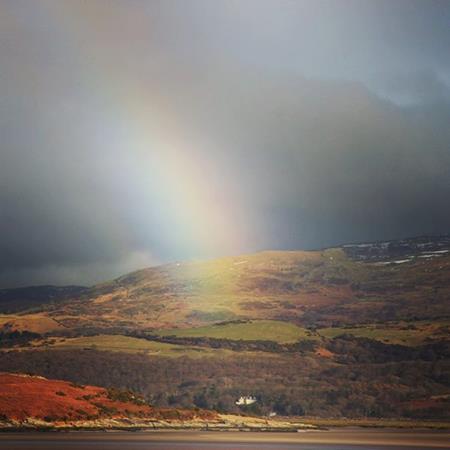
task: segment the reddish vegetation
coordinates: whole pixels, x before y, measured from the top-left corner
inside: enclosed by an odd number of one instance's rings
[[[205,419],[216,417],[215,413],[208,411],[175,410],[154,408],[147,405],[134,403],[130,394],[130,401],[123,401],[112,399],[109,391],[103,388],[92,386],[77,386],[68,382],[16,374],[0,373],[0,416],[7,419],[22,420],[29,418],[35,418],[49,421],[84,420],[98,418],[143,417],[158,419],[179,419],[188,420],[196,417]]]
[[[321,357],[328,358],[330,358],[334,356],[334,353],[333,353],[327,349],[322,347],[320,347],[316,349],[315,354]]]
[[[405,402],[405,405],[409,407],[409,409],[414,410],[427,409],[431,408],[438,407],[441,400],[439,399],[428,398],[428,399],[413,400],[409,402]]]

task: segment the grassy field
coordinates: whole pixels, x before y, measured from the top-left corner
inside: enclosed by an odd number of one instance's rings
[[[222,349],[212,349],[201,347],[179,345],[152,341],[120,335],[98,335],[96,336],[82,337],[63,339],[59,338],[55,338],[37,343],[41,348],[58,350],[81,349],[93,349],[103,351],[109,351],[127,353],[143,353],[149,356],[177,357],[186,356],[193,358],[209,356],[225,357],[234,353],[230,350]]]
[[[53,319],[42,314],[12,315],[0,315],[0,331],[26,331],[38,333],[46,333],[62,329],[65,328]]]
[[[125,352],[130,353],[144,352],[150,354],[166,354],[171,352],[179,346],[175,345],[155,342],[119,335],[98,335],[95,336],[71,338],[62,340],[56,340],[51,346],[64,349],[85,348],[94,348],[100,350]]]
[[[231,323],[184,329],[177,329],[159,330],[158,333],[165,336],[173,335],[179,337],[208,337],[221,339],[240,340],[268,340],[280,343],[293,343],[300,340],[313,339],[317,337],[309,334],[308,330],[291,323],[272,320],[258,320],[256,321],[250,321],[243,323]]]
[[[412,346],[423,344],[428,339],[440,339],[448,337],[448,330],[450,325],[450,321],[435,322],[421,321],[406,324],[402,323],[377,325],[367,325],[363,327],[335,328],[325,328],[317,330],[319,334],[327,338],[334,338],[343,334],[350,334],[357,337],[363,337],[376,340],[385,343]]]

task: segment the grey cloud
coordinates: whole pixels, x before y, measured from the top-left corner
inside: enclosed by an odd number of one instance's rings
[[[418,71],[413,73],[391,74],[389,78],[380,83],[379,93],[383,96],[401,106],[411,107],[417,105],[422,106],[432,104],[448,104],[450,101],[450,83],[434,71],[429,70],[427,71]]]
[[[444,50],[450,42],[449,12],[444,2],[389,2],[351,1],[339,3],[331,1],[252,1],[42,2],[42,6],[20,1],[2,4],[2,30],[0,85],[0,286],[46,283],[92,283],[152,263],[202,256],[195,249],[182,247],[183,223],[174,223],[159,191],[157,167],[148,166],[149,156],[159,148],[142,147],[129,127],[136,123],[159,143],[174,133],[192,159],[208,163],[217,173],[211,191],[226,191],[241,204],[240,220],[253,232],[242,247],[229,252],[245,252],[268,248],[314,248],[343,242],[448,232],[450,215],[447,204],[450,195],[449,66]]]

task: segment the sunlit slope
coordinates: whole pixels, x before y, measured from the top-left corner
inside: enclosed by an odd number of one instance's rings
[[[136,353],[152,357],[175,357],[188,356],[192,358],[196,358],[212,356],[223,357],[228,356],[231,352],[227,350],[215,350],[214,352],[209,348],[194,346],[173,344],[140,339],[128,336],[110,334],[112,335],[81,336],[72,338],[53,337],[49,337],[45,339],[36,339],[29,345],[22,348],[16,347],[19,351],[32,350],[44,351],[49,350],[94,350],[123,353]]]
[[[351,293],[348,283],[342,280],[352,272],[351,278],[357,278],[358,267],[347,259],[340,250],[330,250],[325,252],[268,252],[232,258],[226,258],[202,262],[192,262],[173,264],[138,271],[101,285],[96,286],[83,296],[52,309],[49,314],[68,327],[83,325],[107,326],[113,323],[117,326],[134,326],[154,328],[191,327],[239,319],[278,319],[296,322],[303,316],[305,307],[314,307],[344,301]]]
[[[284,321],[307,327],[320,327],[341,326],[382,321],[434,319],[450,316],[450,257],[445,255],[435,259],[416,259],[403,264],[380,264],[350,260],[341,249],[329,249],[322,251],[300,252],[270,252],[198,262],[184,262],[140,270],[103,284],[95,286],[77,298],[48,308],[45,313],[67,328],[92,327],[114,327],[152,329],[190,328],[222,322],[251,319]]]
[[[306,329],[296,326],[295,324],[273,320],[258,320],[256,321],[244,321],[237,323],[232,322],[215,324],[207,326],[192,328],[170,329],[160,331],[159,334],[163,336],[190,337],[208,337],[216,339],[245,340],[248,341],[273,341],[281,344],[288,343],[294,343],[301,340],[318,338]]]

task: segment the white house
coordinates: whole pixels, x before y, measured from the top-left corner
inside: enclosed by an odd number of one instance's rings
[[[242,396],[234,403],[239,406],[243,406],[250,405],[258,401],[257,400],[255,397],[251,396]]]

